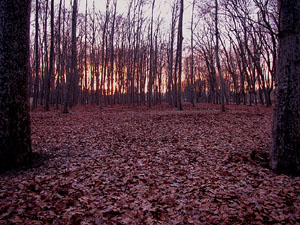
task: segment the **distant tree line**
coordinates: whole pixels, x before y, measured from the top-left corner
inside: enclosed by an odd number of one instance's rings
[[[62,110],[67,112],[69,107],[79,104],[96,104],[100,107],[117,104],[137,105],[148,104],[149,106],[165,101],[181,110],[181,101],[200,102],[231,104],[260,104],[271,106],[275,80],[278,39],[277,2],[273,0],[229,1],[220,0],[199,2],[194,0],[185,4],[192,8],[192,18],[184,18],[184,5],[182,0],[174,0],[170,7],[171,23],[156,13],[156,0],[146,1],[129,0],[127,14],[117,14],[117,0],[106,0],[106,12],[96,11],[94,0],[91,8],[86,0],[84,12],[78,13],[78,0],[73,0],[71,8],[66,8],[66,0],[59,0],[56,6],[53,0],[36,0],[32,8],[32,17],[35,17],[32,33],[32,38],[30,93],[33,110],[40,104],[48,111],[50,105],[57,108],[61,105]],[[190,36],[183,41],[183,32],[189,30]],[[151,14],[145,12],[150,8]]]

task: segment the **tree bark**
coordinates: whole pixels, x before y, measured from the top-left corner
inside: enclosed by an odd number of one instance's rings
[[[0,4],[0,147],[0,169],[7,169],[18,164],[29,163],[31,159],[30,118],[29,115],[28,94],[29,60],[29,36],[30,14],[30,0],[3,0]]]
[[[276,97],[273,122],[272,144],[270,154],[270,165],[273,170],[289,174],[300,174],[300,0],[278,0],[280,29],[279,32],[279,49],[276,79]]]

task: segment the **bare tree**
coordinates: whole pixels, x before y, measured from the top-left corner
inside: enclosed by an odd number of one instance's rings
[[[116,14],[117,6],[117,2],[118,1],[114,0],[113,5],[114,9],[113,10],[112,20],[111,29],[110,42],[111,40],[110,53],[110,71],[111,77],[110,84],[107,85],[111,87],[110,99],[110,102],[111,106],[115,103],[113,102],[114,88],[114,44],[115,26]]]
[[[39,16],[39,2],[40,1],[36,0],[36,6],[35,25],[35,64],[36,62],[35,75],[34,91],[33,98],[32,109],[34,109],[37,107],[39,90],[39,71],[40,67],[39,50],[39,20],[38,22]]]
[[[88,1],[86,0],[85,11],[85,28],[84,26],[85,32],[84,49],[84,69],[85,79],[85,83],[84,100],[84,101],[85,106],[88,102],[88,81],[87,76],[88,78],[87,72],[87,68],[88,70],[87,65],[87,15]]]
[[[44,76],[43,89],[43,93],[44,101],[47,97],[47,92],[48,82],[47,82],[49,78],[49,66],[48,49],[48,40],[47,36],[48,20],[48,6],[49,8],[48,0],[46,0],[45,3],[46,4],[44,24]]]
[[[54,0],[51,0],[51,34],[50,53],[50,60],[49,71],[47,75],[46,79],[45,100],[45,110],[47,111],[51,110],[49,109],[50,99],[50,83],[52,78],[54,78]]]
[[[184,4],[184,0],[180,0],[180,9],[178,27],[177,51],[176,56],[176,64],[180,65],[179,66],[178,77],[178,91],[177,106],[178,110],[184,110],[182,109],[181,96],[181,89],[182,63],[182,48],[183,36],[182,32],[183,24],[183,18]]]
[[[9,1],[2,1],[0,5],[0,85],[1,89],[0,94],[0,150],[0,170],[7,169],[18,164],[29,163],[31,159],[30,118],[29,116],[28,93],[29,61],[30,57],[29,52],[29,38],[30,16],[30,0],[11,0]]]
[[[77,0],[74,0],[73,4],[72,21],[72,46],[71,51],[72,49],[71,64],[71,75],[67,81],[67,93],[65,97],[63,113],[68,113],[68,107],[72,105],[73,105],[75,99],[74,98],[76,95],[77,88],[78,84],[77,79],[77,52],[76,37],[77,17],[77,13],[78,7]],[[70,101],[73,100],[72,102]]]
[[[218,20],[218,11],[219,9],[218,4],[218,0],[215,0],[215,29],[216,47],[215,46],[216,61],[217,67],[220,79],[221,93],[221,98],[222,112],[225,112],[225,87],[224,78],[222,72],[219,55],[219,42],[220,36],[219,38]]]
[[[153,16],[155,4],[155,0],[153,0],[152,3],[151,23],[150,26],[150,69],[149,73],[148,90],[148,103],[149,107],[151,107],[152,101],[152,93],[153,75]]]
[[[300,69],[299,65],[300,53],[300,45],[299,41],[300,37],[300,1],[296,0],[278,0],[280,29],[279,32],[279,46],[277,70],[276,81],[277,85],[276,90],[276,99],[274,112],[272,144],[270,154],[270,164],[272,169],[279,172],[284,172],[290,174],[300,174],[300,88]]]
[[[56,46],[57,52],[56,52],[58,57],[57,58],[56,68],[57,72],[56,83],[56,109],[58,109],[61,98],[61,81],[63,76],[63,72],[61,64],[62,64],[61,42],[61,20],[62,4],[62,0],[60,0],[59,5],[59,12],[58,16],[57,25]]]
[[[190,98],[192,106],[195,106],[194,99],[194,28],[194,13],[195,5],[196,1],[194,0],[193,0],[192,5],[191,25],[191,54],[190,71]]]
[[[170,37],[168,51],[168,88],[167,86],[168,94],[168,101],[170,105],[176,106],[177,100],[176,95],[177,97],[177,92],[176,81],[175,76],[173,80],[174,73],[173,75],[174,54],[174,49],[175,33],[175,29],[177,18],[177,3],[176,0],[172,6],[172,17],[171,24]],[[173,86],[173,81],[176,84],[174,85]]]
[[[106,5],[106,9],[105,20],[102,33],[102,39],[101,56],[101,74],[100,91],[100,107],[102,107],[103,102],[102,98],[103,92],[104,87],[103,89],[104,83],[105,81],[103,77],[106,73],[105,63],[105,59],[107,54],[107,51],[105,55],[105,45],[107,38],[106,36],[108,24],[109,18],[109,0],[107,0]]]

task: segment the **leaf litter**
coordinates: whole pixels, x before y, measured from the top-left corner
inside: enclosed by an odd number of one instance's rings
[[[217,105],[200,104],[193,108],[185,104],[185,111],[179,112],[165,105],[156,106],[151,109],[144,107],[129,108],[117,106],[100,110],[97,106],[77,106],[70,114],[63,114],[58,111],[44,112],[39,110],[31,112],[33,152],[43,157],[38,158],[39,166],[23,170],[11,171],[0,175],[0,224],[220,224],[300,224],[300,178],[274,173],[268,169],[268,155],[271,133],[272,110],[264,107],[228,106],[227,112],[221,113]]]

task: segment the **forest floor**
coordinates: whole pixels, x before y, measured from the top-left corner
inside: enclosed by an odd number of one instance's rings
[[[45,112],[38,110],[31,113],[33,150],[36,156],[34,166],[25,170],[14,170],[0,175],[0,224],[160,224],[300,224],[300,178],[274,173],[268,169],[268,155],[271,133],[272,109],[255,106],[228,106],[225,113],[220,113],[220,106],[200,104],[193,108],[184,104],[185,111],[180,112],[166,105],[156,106],[149,110],[147,107],[128,108],[119,106],[110,107],[100,110],[96,106],[78,107],[68,114],[63,114],[58,111]]]

